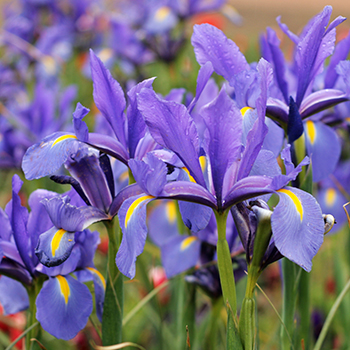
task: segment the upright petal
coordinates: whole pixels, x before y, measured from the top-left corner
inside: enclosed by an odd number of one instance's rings
[[[79,103],[78,103],[75,111],[73,114],[73,121],[75,133],[78,139],[83,142],[88,142],[89,137],[88,136],[89,132],[86,123],[81,120],[90,112],[90,110]]]
[[[106,68],[100,59],[96,56],[92,50],[90,50],[90,57],[91,71],[94,91],[93,92],[94,101],[97,107],[112,127],[117,138],[122,145],[126,146],[125,129],[125,122],[124,111],[126,104],[124,94],[118,82],[113,78],[111,74]]]
[[[212,176],[213,183],[219,207],[221,206],[222,198],[222,190],[224,178],[226,171],[239,157],[241,148],[242,120],[242,116],[232,100],[227,95],[223,88],[216,99],[201,109],[201,114],[209,132],[209,138],[206,153],[208,154],[211,166]]]
[[[137,94],[144,88],[150,88],[155,78],[150,78],[138,84],[128,91],[129,105],[127,109],[128,129],[128,143],[129,153],[131,158],[135,158],[135,154],[136,148],[139,142],[145,135],[146,125],[137,107]]]
[[[245,70],[249,70],[249,66],[244,56],[240,51],[237,45],[232,40],[228,39],[222,31],[215,27],[208,24],[204,24],[200,25],[195,25],[193,29],[192,42],[197,60],[200,65],[203,65],[209,61],[212,63],[215,72],[225,78],[231,85],[234,75]]]
[[[138,99],[138,106],[149,128],[151,134],[156,141],[162,146],[171,150],[178,155],[196,181],[196,182],[205,187],[205,183],[199,160],[199,143],[198,136],[195,124],[184,105],[169,101],[160,100],[156,95],[153,90],[147,89],[143,89],[140,93]]]

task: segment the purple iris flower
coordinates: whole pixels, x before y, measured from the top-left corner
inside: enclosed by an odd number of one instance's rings
[[[332,88],[312,89],[316,78],[322,72],[325,59],[333,53],[335,38],[335,27],[343,21],[344,17],[338,17],[326,29],[332,10],[328,5],[322,12],[311,20],[299,37],[290,32],[286,26],[280,23],[282,30],[289,36],[296,46],[293,62],[288,66],[279,45],[279,40],[273,29],[268,29],[267,37],[262,39],[263,57],[271,63],[274,71],[274,78],[273,83],[270,87],[270,95],[267,102],[266,114],[284,128],[291,143],[300,137],[304,131],[309,136],[308,125],[313,133],[307,141],[307,152],[313,159],[313,172],[314,180],[318,181],[334,169],[340,153],[339,141],[337,135],[327,126],[316,123],[310,120],[308,124],[304,126],[302,120],[322,110],[347,100],[349,95],[342,90]],[[244,107],[242,103],[246,106],[254,107],[254,102],[257,91],[255,82],[256,74],[234,42],[230,40],[218,29],[209,25],[194,26],[194,32],[192,40],[198,62],[202,65],[210,61],[214,68],[215,72],[223,76],[234,89],[235,99],[240,106]],[[334,159],[332,168],[328,163],[326,169],[323,161],[319,162],[320,154],[324,154],[325,149],[321,147],[321,142],[325,137],[329,137],[329,143],[334,147],[329,147],[327,154],[331,153],[330,159]]]
[[[276,191],[281,198],[273,214],[275,242],[281,253],[297,263],[307,270],[311,269],[311,260],[323,241],[323,222],[321,210],[312,196],[300,190],[284,187],[290,180],[295,179],[305,161],[295,169],[286,155],[288,167],[286,175],[277,174],[273,177],[258,174],[249,176],[257,159],[267,131],[264,121],[267,96],[267,88],[272,78],[271,69],[266,61],[261,60],[258,65],[260,93],[256,103],[258,117],[247,136],[246,145],[242,146],[242,114],[224,90],[210,103],[200,111],[207,127],[202,150],[200,146],[196,127],[188,111],[183,105],[159,99],[151,89],[143,89],[138,96],[138,106],[153,137],[161,146],[174,152],[186,167],[191,181],[167,181],[167,166],[151,153],[142,161],[134,159],[128,162],[138,185],[132,185],[121,191],[114,202],[120,210],[118,214],[123,233],[123,238],[116,260],[119,269],[128,277],[135,277],[135,259],[142,252],[147,233],[146,220],[146,204],[155,199],[177,199],[204,205],[194,208],[190,206],[184,210],[186,217],[201,221],[198,226],[207,224],[207,212],[205,206],[220,213],[227,211],[234,205],[250,198]],[[200,152],[204,152],[208,162],[209,173],[206,182],[199,160]],[[290,249],[296,239],[302,249],[302,253],[295,254]],[[281,231],[284,221],[292,224]],[[140,192],[137,196],[131,197],[131,192]],[[297,235],[295,231],[303,232],[302,236]],[[259,170],[270,167],[266,165]],[[311,221],[313,229],[309,229]],[[303,235],[309,236],[307,241]],[[312,248],[307,247],[310,242]]]
[[[93,257],[99,241],[99,234],[85,229],[75,234],[77,242],[69,259],[59,267],[48,268],[40,264],[38,259],[34,252],[39,235],[52,227],[52,222],[42,203],[43,200],[53,200],[57,195],[56,193],[40,189],[33,192],[29,198],[30,212],[22,205],[18,194],[22,185],[22,182],[16,174],[12,181],[13,186],[12,199],[4,210],[0,209],[0,218],[3,229],[0,240],[1,257],[0,270],[3,276],[0,280],[0,300],[5,306],[5,313],[14,313],[29,307],[28,297],[26,289],[31,290],[34,284],[40,285],[45,281],[36,299],[37,312],[36,317],[44,329],[55,337],[67,340],[73,338],[80,330],[84,328],[93,309],[92,295],[83,282],[90,280],[94,280],[97,314],[101,318],[104,295],[104,279],[94,266]],[[61,237],[59,233],[54,244],[58,245]],[[71,277],[72,272],[76,275],[77,279]],[[11,303],[7,302],[11,294]],[[52,246],[53,251],[56,246]]]

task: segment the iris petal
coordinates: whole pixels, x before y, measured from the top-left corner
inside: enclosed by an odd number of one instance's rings
[[[271,217],[271,226],[276,247],[283,255],[300,266],[307,271],[311,270],[312,263],[311,261],[323,242],[324,230],[324,223],[321,210],[318,204],[313,196],[299,189],[290,187],[286,187],[278,192],[280,200]]]
[[[46,331],[57,338],[67,340],[73,338],[80,330],[84,328],[93,309],[92,297],[87,286],[81,283],[70,276],[58,276],[45,282],[36,300],[37,312],[36,317]]]

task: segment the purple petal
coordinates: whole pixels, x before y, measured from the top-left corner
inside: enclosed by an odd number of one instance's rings
[[[300,107],[300,113],[302,119],[338,104],[349,100],[348,96],[343,91],[332,89],[322,89],[324,90],[317,91],[307,96],[303,101]]]
[[[103,220],[108,220],[109,216],[98,209],[90,206],[80,207],[79,208],[70,204],[70,198],[67,196],[61,196],[48,199],[44,199],[42,202],[48,213],[53,224],[58,228],[70,232],[82,231],[83,230],[93,223]]]
[[[27,231],[28,213],[27,209],[21,205],[21,200],[18,194],[23,183],[18,176],[15,174],[12,179],[12,213],[11,222],[13,233],[14,238],[20,255],[23,261],[29,272],[33,272],[34,268],[34,265],[30,255],[32,250],[30,238]]]
[[[212,64],[208,61],[200,68],[197,79],[196,95],[195,96],[188,107],[188,110],[190,114],[195,106],[196,106],[197,102],[201,95],[208,81],[214,70]]]
[[[247,199],[259,196],[265,194],[273,192],[273,190],[269,187],[271,183],[272,179],[266,176],[250,176],[245,178],[244,178],[237,182],[228,193],[224,199],[224,204],[223,209],[229,208],[233,205],[243,201]]]
[[[208,224],[213,212],[211,208],[206,206],[201,205],[197,203],[193,203],[189,202],[179,201],[179,207],[182,219],[184,223],[193,233],[197,233],[199,231],[204,229]]]
[[[85,122],[81,121],[90,111],[90,110],[79,103],[78,103],[75,111],[73,114],[73,120],[75,133],[78,139],[83,142],[88,142],[88,138],[89,131],[87,126]]]
[[[283,255],[300,266],[307,271],[311,270],[312,263],[311,261],[323,242],[324,232],[324,223],[321,210],[318,204],[313,196],[296,188],[286,187],[278,192],[280,200],[271,217],[271,226],[276,247]]]
[[[38,244],[35,250],[35,253],[42,264],[48,267],[60,265],[61,264],[68,259],[75,244],[74,233],[70,233],[62,229],[58,229],[57,227],[53,227],[39,236]]]
[[[23,158],[22,167],[27,180],[37,179],[55,173],[67,160],[71,154],[75,153],[76,147],[79,143],[75,135],[63,132],[57,132],[45,138],[40,142],[30,147],[26,152]]]
[[[195,25],[193,31],[192,39],[191,40],[193,45],[197,61],[202,66],[209,61],[212,63],[214,70],[217,74],[222,75],[225,79],[231,83],[234,75],[245,70],[249,70],[249,66],[244,56],[240,51],[237,45],[232,40],[228,39],[222,31],[215,27],[208,24],[203,24],[201,25]]]
[[[158,196],[162,191],[167,181],[166,179],[167,171],[166,165],[153,154],[149,153],[144,159],[144,161],[140,161],[132,158],[129,162],[129,166],[133,173],[134,177],[136,181],[145,192],[150,194],[153,196]]]
[[[121,161],[126,165],[129,158],[129,155],[124,146],[117,140],[107,135],[100,134],[96,133],[89,133],[89,144],[94,147],[103,152]]]
[[[92,50],[90,50],[90,57],[91,71],[93,83],[93,93],[94,101],[96,105],[111,126],[118,140],[122,145],[126,146],[125,131],[125,120],[124,111],[126,104],[124,94],[118,82],[113,78],[111,74],[106,68],[100,59],[96,56]]]
[[[198,136],[195,124],[184,105],[176,103],[160,100],[156,95],[153,90],[147,89],[143,89],[139,95],[138,100],[138,106],[149,128],[151,134],[156,141],[161,145],[171,150],[178,155],[196,181],[204,187],[205,183],[199,160],[199,143]]]
[[[70,276],[59,276],[52,278],[45,282],[36,300],[37,312],[36,317],[45,331],[57,338],[67,340],[72,339],[78,332],[84,328],[93,309],[92,297],[88,288],[83,284],[79,282]]]
[[[123,235],[122,241],[116,257],[116,263],[120,271],[126,276],[132,279],[135,275],[135,264],[137,256],[141,254],[143,250],[147,234],[146,217],[146,205],[155,197],[147,195],[140,195],[142,196],[132,197],[126,200],[121,207],[118,213],[119,220]]]
[[[145,134],[146,125],[140,113],[137,108],[137,94],[144,88],[150,88],[155,78],[150,78],[140,83],[135,86],[127,93],[129,100],[129,105],[127,109],[128,129],[128,145],[130,156],[131,158],[135,158],[135,154],[136,148],[139,142]]]
[[[19,282],[5,276],[1,276],[0,281],[0,302],[4,310],[4,315],[14,314],[21,311],[26,310],[29,306],[29,300],[27,292],[24,286]]]
[[[217,98],[201,109],[201,114],[209,132],[209,138],[206,151],[210,161],[212,174],[213,183],[217,199],[218,205],[221,206],[222,196],[222,190],[224,178],[226,171],[239,157],[241,148],[242,120],[242,115],[234,103],[227,95],[223,88]]]
[[[170,278],[191,268],[195,266],[199,259],[201,242],[194,236],[190,236],[178,235],[170,239],[165,245],[161,247],[162,261],[167,277]]]
[[[312,163],[312,169],[313,181],[317,182],[325,178],[333,172],[339,160],[341,151],[341,147],[339,138],[335,131],[330,127],[320,122],[314,122],[309,120],[305,122],[306,145],[307,151]]]

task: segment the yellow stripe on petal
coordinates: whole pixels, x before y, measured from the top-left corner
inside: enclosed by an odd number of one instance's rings
[[[301,202],[297,196],[291,191],[286,189],[281,189],[276,192],[279,192],[284,193],[288,195],[292,200],[296,208],[296,209],[300,216],[300,220],[302,221],[303,219],[303,208]]]
[[[314,122],[310,120],[309,119],[306,123],[306,131],[309,138],[311,144],[313,145],[315,141],[317,134]]]
[[[190,236],[188,237],[184,240],[182,242],[180,248],[181,251],[183,251],[189,247],[193,242],[197,240],[197,237],[193,236]]]
[[[244,117],[247,111],[252,109],[253,108],[246,106],[248,107],[243,107],[240,111],[243,117]]]
[[[105,290],[106,288],[106,282],[104,278],[100,272],[96,269],[91,267],[87,267],[87,269],[94,273],[98,276],[102,283],[104,287]]]
[[[170,201],[166,203],[166,215],[168,219],[168,221],[172,224],[176,221],[177,213],[176,203],[174,201]]]
[[[189,170],[185,167],[181,168],[188,174],[190,182],[196,183],[195,179],[191,176]]]
[[[206,157],[204,156],[200,156],[199,159],[200,165],[203,172],[205,171],[207,163]]]
[[[161,22],[169,15],[171,11],[169,7],[167,6],[161,6],[156,12],[154,17],[156,21]]]
[[[63,135],[57,138],[53,143],[51,147],[51,148],[55,146],[58,143],[67,139],[73,138],[71,139],[77,139],[77,137],[76,136],[72,134],[67,134],[69,135]]]
[[[64,297],[65,298],[65,302],[67,305],[70,294],[70,288],[68,283],[65,277],[61,276],[62,275],[57,275],[56,277],[59,283],[60,287],[61,293]]]
[[[333,188],[329,188],[326,190],[325,197],[326,204],[328,207],[332,207],[334,205],[336,198],[336,190]]]
[[[128,224],[133,213],[141,203],[149,199],[155,198],[154,197],[149,195],[145,195],[145,196],[140,197],[132,203],[130,207],[128,208],[125,219],[125,228],[126,228]]]
[[[52,256],[55,257],[55,254],[57,250],[58,249],[63,236],[67,231],[63,229],[59,229],[55,234],[51,242],[51,246]]]

